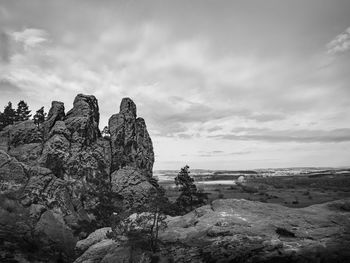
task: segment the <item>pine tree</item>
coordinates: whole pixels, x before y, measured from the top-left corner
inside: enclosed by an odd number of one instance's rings
[[[4,111],[2,115],[2,126],[5,127],[14,123],[16,116],[16,112],[12,107],[12,103],[10,102],[8,102],[8,104],[4,109]]]
[[[36,113],[33,117],[34,123],[39,127],[41,123],[43,123],[45,120],[46,113],[44,111],[44,107],[41,107],[40,109],[36,111]]]
[[[22,100],[18,103],[18,106],[16,112],[16,121],[24,121],[28,120],[31,116],[29,108],[26,102]]]
[[[194,183],[194,179],[190,176],[189,167],[187,164],[185,167],[183,167],[175,178],[175,182],[176,186],[180,186],[179,191],[181,191],[181,195],[177,198],[176,202],[181,210],[183,211],[181,212],[188,212],[193,210],[194,208],[199,206],[205,204],[205,203],[207,199],[207,194],[200,191],[199,191]]]
[[[0,131],[5,127],[4,124],[4,115],[1,111],[0,113]]]

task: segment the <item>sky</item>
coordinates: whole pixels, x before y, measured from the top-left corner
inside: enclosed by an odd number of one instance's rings
[[[136,103],[139,116],[144,118],[154,145],[155,157],[155,169],[179,169],[187,163],[191,168],[216,169],[245,169],[279,167],[332,166],[350,166],[350,0],[243,0],[239,1],[207,0],[143,0],[70,0],[0,0],[0,109],[10,101],[16,104],[23,98],[34,112],[43,105],[48,112],[52,100],[64,101],[66,110],[71,109],[74,98],[78,93],[93,94],[98,98],[101,116],[100,129],[107,125],[109,116],[118,112],[121,99],[129,96]]]

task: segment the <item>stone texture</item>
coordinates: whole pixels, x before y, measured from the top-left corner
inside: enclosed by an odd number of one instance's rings
[[[112,161],[111,172],[127,166],[138,168],[145,176],[151,177],[154,160],[153,145],[150,137],[147,131],[144,119],[136,117],[136,106],[130,98],[123,98],[120,107],[120,112],[112,116],[109,120],[109,129],[111,136],[111,141]]]
[[[44,127],[44,135],[46,140],[48,136],[50,131],[57,121],[61,121],[64,120],[65,114],[65,110],[64,105],[62,102],[56,101],[52,101],[50,110],[45,121],[43,125]]]
[[[0,193],[3,194],[14,192],[15,192],[21,189],[24,185],[27,179],[24,169],[21,163],[16,160],[15,158],[11,157],[6,153],[5,152],[0,150]]]
[[[233,199],[221,199],[215,201],[210,205],[203,206],[183,216],[171,217],[167,219],[168,228],[159,234],[162,245],[161,250],[158,254],[161,262],[348,262],[350,255],[349,247],[350,243],[350,199],[341,200],[303,208],[290,208],[275,204],[270,204],[252,201]],[[116,263],[129,259],[118,257],[109,250],[100,251],[99,258],[106,259],[108,254]],[[88,255],[84,253],[76,262],[88,262]],[[119,254],[123,255],[128,251],[126,247],[119,247]]]
[[[117,250],[118,250],[118,244],[114,241],[110,239],[104,239],[88,248],[83,255],[82,254],[79,258],[74,261],[74,263],[89,263],[116,262],[123,262],[121,261],[105,261],[104,258],[106,257],[108,258],[110,253],[112,253]],[[126,262],[128,261],[123,261]]]
[[[92,233],[86,238],[82,240],[78,241],[75,247],[76,253],[79,255],[86,251],[88,248],[97,243],[107,238],[106,234],[111,231],[111,227],[107,227],[99,229],[98,229]]]
[[[73,108],[66,114],[65,121],[66,126],[71,133],[72,138],[72,142],[80,143],[85,145],[89,145],[94,142],[95,142],[98,137],[100,137],[99,124],[99,109],[97,99],[93,96],[78,94],[75,99],[73,104]]]
[[[140,170],[133,167],[127,166],[123,168],[116,171],[112,173],[111,178],[112,187],[112,191],[118,193],[124,197],[123,201],[126,207],[139,207],[143,205],[147,201],[149,194],[150,189],[154,188],[155,186],[151,184],[148,180],[149,178],[142,174],[141,175]]]
[[[0,133],[0,139],[1,149],[7,152],[14,157],[19,161],[30,164],[35,164],[37,159],[40,155],[42,150],[43,136],[42,130],[36,126],[32,120],[29,120],[21,122],[8,126]]]

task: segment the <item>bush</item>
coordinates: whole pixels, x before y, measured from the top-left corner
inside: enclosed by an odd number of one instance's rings
[[[242,190],[247,193],[257,193],[258,191],[258,189],[252,186],[242,185],[241,186]]]

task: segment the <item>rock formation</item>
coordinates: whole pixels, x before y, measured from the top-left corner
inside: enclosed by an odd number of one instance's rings
[[[279,262],[347,262],[350,257],[350,209],[350,199],[331,202],[304,208],[290,208],[275,204],[270,204],[254,201],[231,199],[222,199],[211,202],[212,204],[201,207],[183,216],[175,217],[169,217],[167,221],[168,227],[160,233],[161,247],[159,254],[159,262]],[[86,251],[74,263],[82,263],[93,262],[110,263],[127,262],[130,258],[130,248],[119,244],[107,237],[107,227],[94,233],[85,240],[79,241],[79,248]],[[142,251],[136,251],[132,258],[136,261],[141,259]],[[104,238],[100,237],[104,234]]]
[[[136,117],[136,106],[132,100],[128,98],[124,98],[121,103],[119,113],[112,116],[109,120],[109,129],[111,136],[111,142],[112,160],[111,173],[126,166],[134,167],[142,171],[143,175],[150,177],[152,176],[152,172],[154,160],[154,156],[152,142],[146,128],[144,120]]]
[[[74,257],[73,249],[78,239],[85,235],[91,225],[103,226],[108,218],[102,218],[100,209],[102,198],[110,192],[125,196],[125,201],[130,200],[130,194],[134,193],[132,202],[139,205],[145,200],[146,190],[154,186],[148,182],[152,176],[154,157],[152,144],[143,119],[136,117],[136,106],[131,99],[123,99],[120,108],[120,112],[110,118],[111,139],[101,138],[99,127],[99,108],[97,100],[94,96],[80,94],[75,97],[72,109],[65,114],[64,103],[54,101],[45,122],[38,127],[31,120],[8,126],[0,133],[0,261],[24,260],[43,262],[55,261],[71,262]],[[133,181],[129,181],[131,169]],[[115,200],[109,200],[112,204]],[[106,212],[111,214],[113,210]]]

